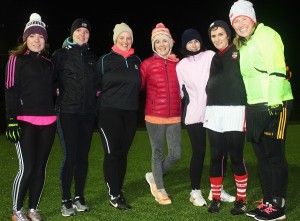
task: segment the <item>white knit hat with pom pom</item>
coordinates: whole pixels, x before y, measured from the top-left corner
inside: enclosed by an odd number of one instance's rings
[[[43,35],[43,36],[46,42],[48,37],[46,29],[46,27],[45,23],[41,20],[41,16],[40,15],[36,13],[32,13],[30,17],[30,19],[28,23],[26,24],[23,35],[23,41],[24,43],[27,39],[29,35],[34,34],[38,34]]]

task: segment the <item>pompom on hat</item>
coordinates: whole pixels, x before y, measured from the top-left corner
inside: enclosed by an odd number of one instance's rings
[[[133,41],[133,34],[132,29],[125,23],[123,22],[119,24],[116,24],[113,30],[113,41],[115,45],[116,43],[116,41],[119,35],[123,32],[127,32],[131,35],[132,39],[132,43]]]
[[[46,42],[48,38],[47,30],[46,32],[46,26],[44,22],[42,22],[41,17],[40,15],[36,13],[32,13],[30,16],[29,22],[26,25],[23,34],[22,38],[24,43],[27,39],[29,35],[34,34],[38,34],[43,35],[43,36]]]
[[[70,31],[71,35],[71,37],[76,29],[77,31],[77,29],[82,27],[88,29],[89,32],[91,32],[91,27],[90,22],[86,19],[80,18],[78,18],[74,20],[71,27]]]
[[[192,29],[186,29],[182,34],[182,39],[181,46],[184,50],[185,49],[188,42],[194,39],[197,39],[200,43],[202,46],[203,42],[202,38],[200,34],[197,30],[190,28]]]
[[[248,17],[253,20],[253,22],[257,23],[254,7],[253,9],[253,5],[250,1],[244,0],[237,0],[232,6],[230,10],[229,17],[231,24],[232,25],[235,18],[239,16],[244,16]]]
[[[215,27],[221,27],[225,29],[223,30],[225,30],[227,34],[230,38],[231,40],[231,30],[229,26],[225,21],[221,20],[217,20],[213,22],[212,22],[209,27],[208,30],[208,34],[210,41],[211,39],[211,29]]]
[[[158,23],[154,29],[152,31],[151,40],[152,46],[152,50],[155,52],[154,42],[158,39],[163,38],[161,39],[165,39],[169,42],[170,46],[170,53],[172,48],[175,41],[173,39],[169,30],[163,23]]]

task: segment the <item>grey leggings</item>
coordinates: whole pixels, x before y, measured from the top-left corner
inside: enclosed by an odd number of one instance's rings
[[[148,133],[152,150],[152,171],[154,178],[156,184],[158,189],[164,189],[163,176],[167,171],[173,167],[176,162],[180,160],[181,156],[181,145],[182,147],[181,138],[181,123],[171,124],[153,124],[146,121],[146,126]],[[166,138],[168,149],[168,153],[166,157],[164,155],[164,150],[165,138]]]

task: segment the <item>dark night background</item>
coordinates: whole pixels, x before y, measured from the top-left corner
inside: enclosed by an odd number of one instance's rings
[[[195,28],[199,30],[204,40],[204,45],[209,49],[214,49],[209,41],[207,31],[208,27],[212,21],[219,19],[229,22],[228,16],[230,8],[235,0],[203,1],[183,1],[177,4],[172,1],[141,1],[137,2],[127,1],[114,1],[105,3],[95,0],[92,1],[86,0],[76,5],[74,1],[13,1],[3,0],[0,5],[0,117],[0,133],[4,131],[5,127],[4,77],[5,75],[5,67],[8,57],[7,52],[16,46],[19,37],[22,36],[25,25],[29,20],[30,14],[34,12],[39,13],[47,26],[48,36],[48,41],[50,44],[51,54],[55,49],[60,48],[65,38],[70,35],[70,27],[74,19],[81,17],[89,20],[92,27],[91,35],[89,43],[94,52],[98,55],[108,52],[113,44],[112,37],[113,33],[112,31],[116,23],[125,22],[132,28],[134,37],[133,47],[142,60],[152,55],[151,43],[150,40],[152,30],[158,22],[163,22],[170,30],[175,42],[173,50],[180,58],[179,49],[181,42],[181,33],[188,28]],[[295,5],[294,1],[288,0],[283,1],[265,0],[252,0],[256,13],[257,21],[269,26],[276,30],[281,36],[285,46],[285,52],[286,62],[294,74],[291,81],[295,100],[295,107],[291,121],[300,121],[300,100],[299,96],[300,92],[299,62],[296,52],[299,51],[299,36],[298,32],[299,20],[299,11]]]

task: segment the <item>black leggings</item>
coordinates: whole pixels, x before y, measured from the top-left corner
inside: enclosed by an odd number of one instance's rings
[[[260,139],[258,141],[252,140],[252,145],[257,158],[258,167],[262,189],[264,196],[264,201],[267,202],[271,201],[275,197],[286,198],[288,181],[288,164],[286,159],[285,150],[285,146],[286,132],[287,126],[293,107],[293,101],[287,101],[283,102],[284,108],[280,115],[281,116],[268,117],[272,119],[268,121],[269,123],[265,125],[264,130],[261,134],[259,134]],[[246,108],[247,118],[247,123],[253,121],[253,117],[255,117],[260,114],[259,112],[255,113],[249,112]],[[274,131],[275,136],[270,136],[268,131]]]
[[[243,132],[233,131],[221,133],[208,129],[208,135],[210,143],[211,156],[210,169],[210,177],[224,177],[224,172],[225,170],[223,162],[228,160],[226,158],[227,154],[229,154],[231,161],[234,173],[239,176],[245,175],[247,173],[245,163],[244,165],[243,153],[245,141],[245,133]]]
[[[60,176],[62,195],[62,200],[67,200],[71,199],[71,185],[74,178],[75,184],[75,192],[74,196],[84,197],[84,189],[86,181],[88,170],[88,154],[90,149],[92,138],[93,132],[95,128],[95,114],[72,114],[60,113],[58,116],[58,131],[61,143],[63,153],[63,157],[60,172]]]
[[[258,166],[262,188],[265,200],[267,201],[271,200],[274,196],[283,198],[287,198],[286,197],[288,178],[288,166],[285,155],[285,140],[278,140],[262,136],[261,140],[262,141],[258,143],[252,142],[253,148],[257,158]]]
[[[137,126],[137,111],[113,110],[100,110],[98,113],[98,127],[104,150],[104,160],[103,164],[104,176],[110,197],[116,197],[120,195],[122,189],[125,176],[127,168],[127,156],[133,141],[136,132]]]
[[[13,211],[19,211],[23,206],[23,202],[27,192],[29,189],[29,199],[28,204],[29,208],[37,209],[45,182],[45,178],[46,168],[49,156],[51,151],[55,136],[56,128],[56,122],[50,125],[42,126],[33,125],[27,122],[19,121],[23,132],[22,136],[21,141],[15,144],[18,158],[19,162],[19,169],[14,181],[13,186],[12,194],[13,206]]]
[[[185,125],[187,131],[190,139],[192,150],[192,156],[190,162],[190,174],[191,186],[192,190],[199,189],[200,189],[203,169],[204,160],[206,152],[206,128],[203,127],[203,123],[197,123],[195,124]]]

